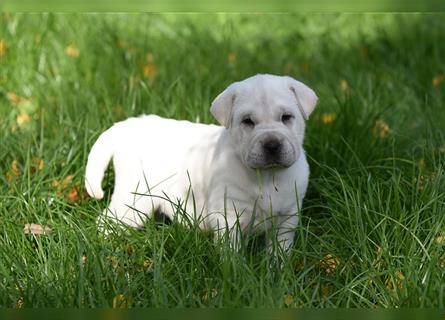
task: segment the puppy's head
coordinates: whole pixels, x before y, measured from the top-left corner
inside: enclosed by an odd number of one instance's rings
[[[221,125],[225,126],[230,132],[230,136],[234,147],[244,164],[248,167],[255,169],[263,169],[271,167],[289,167],[299,158],[304,136],[305,122],[315,107],[318,98],[312,89],[290,77],[269,75],[257,75],[242,81],[234,83],[216,97],[211,106],[211,112]]]

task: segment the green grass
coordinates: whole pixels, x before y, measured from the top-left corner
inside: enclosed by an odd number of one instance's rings
[[[266,15],[211,14],[39,15],[1,14],[0,26],[0,163],[0,306],[67,307],[107,306],[218,307],[445,307],[445,109],[445,15],[370,15]],[[82,187],[84,170],[89,149],[99,134],[113,123],[131,116],[147,113],[208,123],[215,122],[208,111],[212,99],[229,84],[257,73],[288,74],[308,84],[319,95],[319,105],[307,125],[305,147],[310,160],[311,177],[294,248],[281,269],[273,264],[267,253],[254,243],[236,254],[214,244],[209,234],[175,224],[165,225],[148,224],[143,231],[125,230],[105,238],[98,234],[95,219],[107,203],[86,198]],[[27,222],[51,226],[52,233],[44,236],[24,235],[23,228]],[[71,44],[79,50],[78,57],[66,55],[65,50]],[[112,191],[112,176],[107,175],[107,195]],[[325,121],[331,113],[336,116],[334,122]],[[39,159],[43,159],[43,168],[39,169]],[[23,98],[18,102],[11,93]]]

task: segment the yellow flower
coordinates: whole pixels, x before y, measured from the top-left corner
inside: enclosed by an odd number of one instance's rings
[[[153,62],[149,62],[143,66],[143,73],[145,78],[150,78],[148,79],[153,80],[155,77],[157,73],[157,66]]]
[[[18,163],[18,161],[14,159],[11,164],[11,168],[6,172],[6,178],[8,182],[10,182],[16,178],[18,178],[20,175],[20,171]]]
[[[15,175],[16,174],[17,176],[20,175],[20,171],[18,165],[18,161],[14,159],[11,164],[11,168]]]
[[[78,188],[75,186],[69,190],[69,191],[66,197],[69,202],[74,203],[78,201],[79,199],[79,195]]]
[[[0,58],[6,55],[8,47],[8,46],[5,40],[3,39],[1,39],[0,42]]]
[[[143,265],[143,269],[146,270],[147,270],[151,267],[152,263],[150,260],[144,260]]]
[[[443,254],[439,256],[438,264],[440,268],[445,268],[445,253],[443,253]]]
[[[147,63],[143,65],[143,73],[144,77],[150,79],[148,80],[153,81],[157,74],[157,66],[154,62],[154,57],[153,53],[149,52],[148,54],[147,52],[146,59]]]
[[[401,290],[402,289],[404,288],[404,284],[405,278],[404,274],[400,271],[396,271],[394,275],[396,276],[394,277],[388,277],[385,282],[385,285],[390,292],[393,293],[395,292],[397,288]]]
[[[432,83],[433,87],[437,88],[438,87],[439,87],[442,82],[444,78],[443,75],[435,75],[432,79]]]
[[[335,121],[337,116],[333,113],[323,113],[320,118],[323,123],[325,124],[329,124]]]
[[[341,262],[339,258],[331,254],[328,254],[320,261],[319,266],[322,270],[324,270],[327,275],[331,275],[335,273],[339,266],[340,266]]]
[[[285,294],[284,300],[284,304],[288,307],[289,307],[294,304],[295,300],[293,295],[289,294],[287,294],[286,296]]]
[[[73,178],[73,175],[67,175],[62,181],[62,182],[56,179],[51,182],[52,187],[56,188],[60,191],[67,188],[72,182]]]
[[[15,104],[19,104],[22,99],[21,97],[16,94],[12,92],[8,92],[7,95],[8,100],[12,103]]]
[[[435,240],[438,245],[442,245],[445,244],[445,232],[441,232],[436,238]]]
[[[114,267],[114,269],[118,267],[119,264],[118,259],[116,256],[112,256],[108,259],[110,259],[110,262],[113,269]]]
[[[328,297],[331,293],[331,286],[327,284],[325,284],[321,286],[321,292],[323,296],[324,297]]]
[[[24,302],[22,297],[20,297],[16,302],[16,308],[20,309],[23,308],[24,308]]]
[[[21,114],[17,117],[16,121],[18,125],[24,124],[30,120],[29,114],[31,114],[35,113],[38,108],[38,106],[32,98],[25,98],[20,96],[13,92],[8,92],[6,95],[7,99],[15,106],[16,106],[19,111]]]
[[[342,79],[341,79],[340,83],[340,87],[341,91],[345,93],[345,94],[349,94],[351,93],[351,89],[348,82],[346,81],[348,80]]]
[[[41,171],[43,169],[44,165],[44,164],[43,160],[37,157],[33,157],[30,162],[29,166],[30,174],[32,175],[36,173],[37,171]]]
[[[380,119],[376,121],[372,131],[374,135],[380,138],[385,138],[389,135],[391,131],[388,124],[384,121]]]
[[[66,187],[71,184],[73,179],[73,175],[70,175],[66,176],[63,180],[63,184],[62,182],[63,187]]]
[[[228,55],[228,60],[229,64],[233,64],[236,63],[237,57],[235,53],[234,52],[230,52]]]
[[[31,161],[32,163],[36,165],[37,168],[40,172],[43,168],[44,164],[43,160],[37,157],[34,157]]]
[[[75,44],[71,44],[70,45],[66,47],[64,51],[66,55],[72,57],[76,58],[79,57],[80,53],[80,51]]]
[[[113,298],[112,305],[113,308],[126,308],[128,307],[128,303],[127,299],[124,294],[119,294]]]
[[[19,126],[24,125],[22,124],[28,123],[31,119],[29,115],[26,111],[24,111],[19,115],[17,116],[16,121]]]
[[[73,185],[73,175],[68,175],[62,180],[55,179],[51,181],[51,186],[55,189],[57,197],[64,196],[67,201],[74,203],[79,201],[83,196],[84,195],[79,192],[80,188],[78,185]]]

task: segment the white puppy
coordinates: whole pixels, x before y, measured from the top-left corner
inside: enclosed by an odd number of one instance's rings
[[[242,81],[233,83],[214,100],[210,111],[222,126],[199,124],[162,118],[152,115],[131,118],[116,124],[102,134],[93,146],[88,158],[85,186],[91,196],[101,200],[104,194],[101,185],[105,169],[112,157],[115,171],[115,186],[111,201],[102,218],[110,216],[132,227],[140,227],[154,211],[159,210],[171,219],[180,211],[179,219],[186,217],[198,221],[201,227],[216,230],[221,235],[228,230],[235,247],[238,243],[239,233],[251,225],[269,230],[271,226],[276,226],[278,241],[283,249],[289,248],[293,242],[295,228],[298,222],[298,214],[308,185],[309,169],[302,145],[304,136],[305,120],[312,113],[317,101],[317,95],[304,84],[286,76],[257,75]]]

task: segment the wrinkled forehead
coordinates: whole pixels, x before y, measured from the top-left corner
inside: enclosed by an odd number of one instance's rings
[[[236,108],[235,112],[239,111],[244,113],[249,111],[253,112],[270,113],[275,113],[280,110],[284,111],[289,108],[292,108],[294,104],[292,93],[286,82],[274,79],[276,81],[248,81],[240,83],[238,94],[235,100]]]

